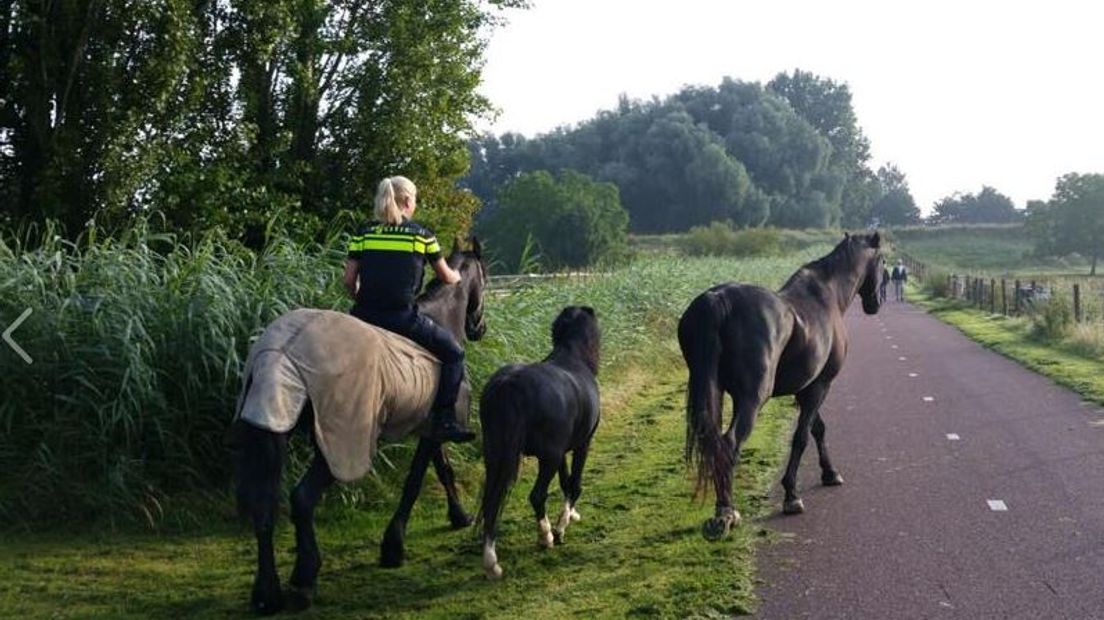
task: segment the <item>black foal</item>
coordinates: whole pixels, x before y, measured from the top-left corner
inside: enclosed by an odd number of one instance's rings
[[[498,370],[488,381],[482,395],[480,413],[482,424],[485,476],[481,514],[484,534],[483,565],[489,579],[501,578],[502,572],[495,550],[496,527],[508,489],[516,479],[522,454],[536,456],[539,462],[539,473],[529,498],[538,522],[538,544],[548,549],[562,540],[568,523],[580,519],[575,507],[581,492],[581,478],[590,443],[599,420],[599,393],[596,378],[599,360],[600,335],[595,312],[589,307],[567,307],[559,314],[552,327],[553,350],[543,362],[529,365],[509,365]],[[558,473],[565,500],[563,510],[554,529],[547,519],[545,505],[551,478]],[[572,451],[574,455],[569,473],[565,454]]]

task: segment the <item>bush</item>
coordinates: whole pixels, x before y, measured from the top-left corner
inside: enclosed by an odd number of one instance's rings
[[[1034,303],[1035,311],[1032,318],[1037,335],[1047,340],[1058,341],[1068,335],[1074,322],[1071,302],[1057,291],[1052,289],[1049,299],[1045,301],[1038,301]]]
[[[936,269],[929,269],[926,274],[926,278],[921,283],[921,287],[935,297],[944,298],[948,298],[952,297],[952,293],[949,281],[950,273]]]
[[[556,178],[545,170],[521,175],[500,190],[496,207],[479,226],[479,233],[486,236],[489,253],[509,271],[515,273],[523,269],[524,258],[538,256],[541,267],[552,270],[590,266],[602,262],[615,261],[627,253],[628,214],[621,205],[618,190],[614,184],[596,182],[586,175],[568,170]]]
[[[694,227],[682,238],[681,247],[685,253],[694,256],[736,256],[741,257],[779,255],[782,251],[782,234],[775,228],[752,228],[740,230],[735,230],[730,222],[714,222],[707,226]]]

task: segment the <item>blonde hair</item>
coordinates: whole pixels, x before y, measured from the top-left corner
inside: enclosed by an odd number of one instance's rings
[[[403,215],[398,201],[408,198],[413,199],[416,195],[416,186],[408,179],[402,176],[387,177],[379,184],[375,199],[375,216],[380,222],[388,224],[400,224],[403,220]]]

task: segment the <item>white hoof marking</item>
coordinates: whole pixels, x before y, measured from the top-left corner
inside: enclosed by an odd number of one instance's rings
[[[495,550],[494,543],[484,543],[483,556],[483,565],[487,578],[493,580],[501,578],[503,571],[498,562]]]
[[[546,516],[538,522],[538,545],[547,548],[553,548],[554,542],[550,523]]]

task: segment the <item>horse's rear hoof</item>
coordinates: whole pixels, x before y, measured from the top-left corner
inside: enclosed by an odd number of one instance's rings
[[[401,551],[396,553],[384,551],[381,554],[379,564],[381,568],[398,568],[402,566],[404,562],[404,555]]]
[[[822,473],[822,484],[825,486],[841,486],[844,482],[843,477],[837,472]]]
[[[254,612],[259,615],[266,616],[273,615],[283,610],[284,606],[284,602],[282,592],[277,584],[274,588],[270,588],[262,589],[254,588],[251,598],[251,607]]]
[[[473,517],[462,511],[450,511],[449,516],[450,525],[454,529],[463,529],[471,526],[474,521]]]
[[[702,529],[702,534],[705,539],[712,542],[721,540],[727,536],[730,530],[731,525],[727,519],[715,518],[707,519],[703,524]]]
[[[312,606],[317,593],[315,587],[293,587],[288,592],[286,605],[288,610],[295,612],[304,611]]]
[[[499,564],[495,564],[492,568],[485,568],[485,573],[488,580],[492,581],[496,581],[501,579],[503,575],[503,570]]]
[[[805,509],[802,501],[799,497],[794,499],[785,501],[783,508],[783,513],[787,515],[794,515],[804,513]]]

